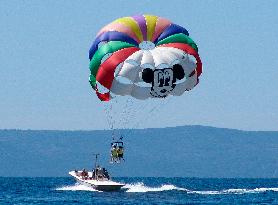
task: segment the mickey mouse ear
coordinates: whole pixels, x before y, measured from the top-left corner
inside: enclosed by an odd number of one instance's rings
[[[149,68],[145,68],[142,72],[142,80],[147,83],[151,83],[152,82],[154,77],[153,72],[153,70]]]
[[[175,64],[174,66],[173,64],[173,74],[175,78],[179,80],[183,79],[185,75],[183,67],[179,64]]]

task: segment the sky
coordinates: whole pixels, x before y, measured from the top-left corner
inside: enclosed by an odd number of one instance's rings
[[[193,39],[199,47],[199,54],[203,63],[203,72],[200,78],[200,83],[191,91],[179,97],[172,97],[163,105],[157,108],[155,112],[148,115],[146,106],[155,106],[158,101],[148,102],[141,113],[136,113],[131,120],[138,120],[136,127],[144,128],[149,127],[164,127],[186,125],[200,125],[249,130],[278,130],[278,45],[277,41],[278,25],[278,1],[273,0],[265,1],[227,1],[179,1],[175,0],[167,1],[116,1],[112,0],[98,1],[38,1],[34,0],[24,1],[3,0],[0,7],[0,129],[35,129],[82,130],[109,129],[107,117],[104,113],[106,105],[99,101],[88,82],[89,72],[88,51],[97,33],[103,26],[120,17],[141,14],[151,14],[164,17],[186,28]]]

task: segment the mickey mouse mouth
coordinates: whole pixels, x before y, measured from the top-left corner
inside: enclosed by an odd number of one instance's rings
[[[171,90],[165,89],[159,90],[159,91],[152,88],[150,93],[153,97],[158,98],[164,98],[168,96],[173,90],[175,86],[174,84],[173,88],[169,89]]]
[[[157,92],[153,91],[150,92],[151,96],[152,96],[156,98],[164,98],[168,96],[168,94],[164,94],[160,93],[158,94]]]

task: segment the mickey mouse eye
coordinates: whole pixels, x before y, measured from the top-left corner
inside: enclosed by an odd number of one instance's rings
[[[179,64],[175,64],[174,66],[173,64],[173,72],[174,78],[178,79],[179,80],[183,79],[185,75],[183,67]]]
[[[142,80],[147,83],[152,83],[154,77],[153,70],[149,68],[145,68],[142,72]]]

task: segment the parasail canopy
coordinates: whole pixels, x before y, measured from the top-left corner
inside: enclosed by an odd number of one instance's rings
[[[114,96],[118,95],[122,96],[127,95],[138,99],[157,98],[164,98],[170,95],[178,96],[192,89],[198,84],[200,76],[202,72],[202,65],[201,60],[198,54],[198,48],[195,42],[190,38],[187,30],[179,25],[175,24],[164,18],[150,15],[138,15],[136,16],[119,18],[101,29],[98,34],[89,51],[90,66],[90,75],[89,82],[100,100],[105,101],[109,101]]]

